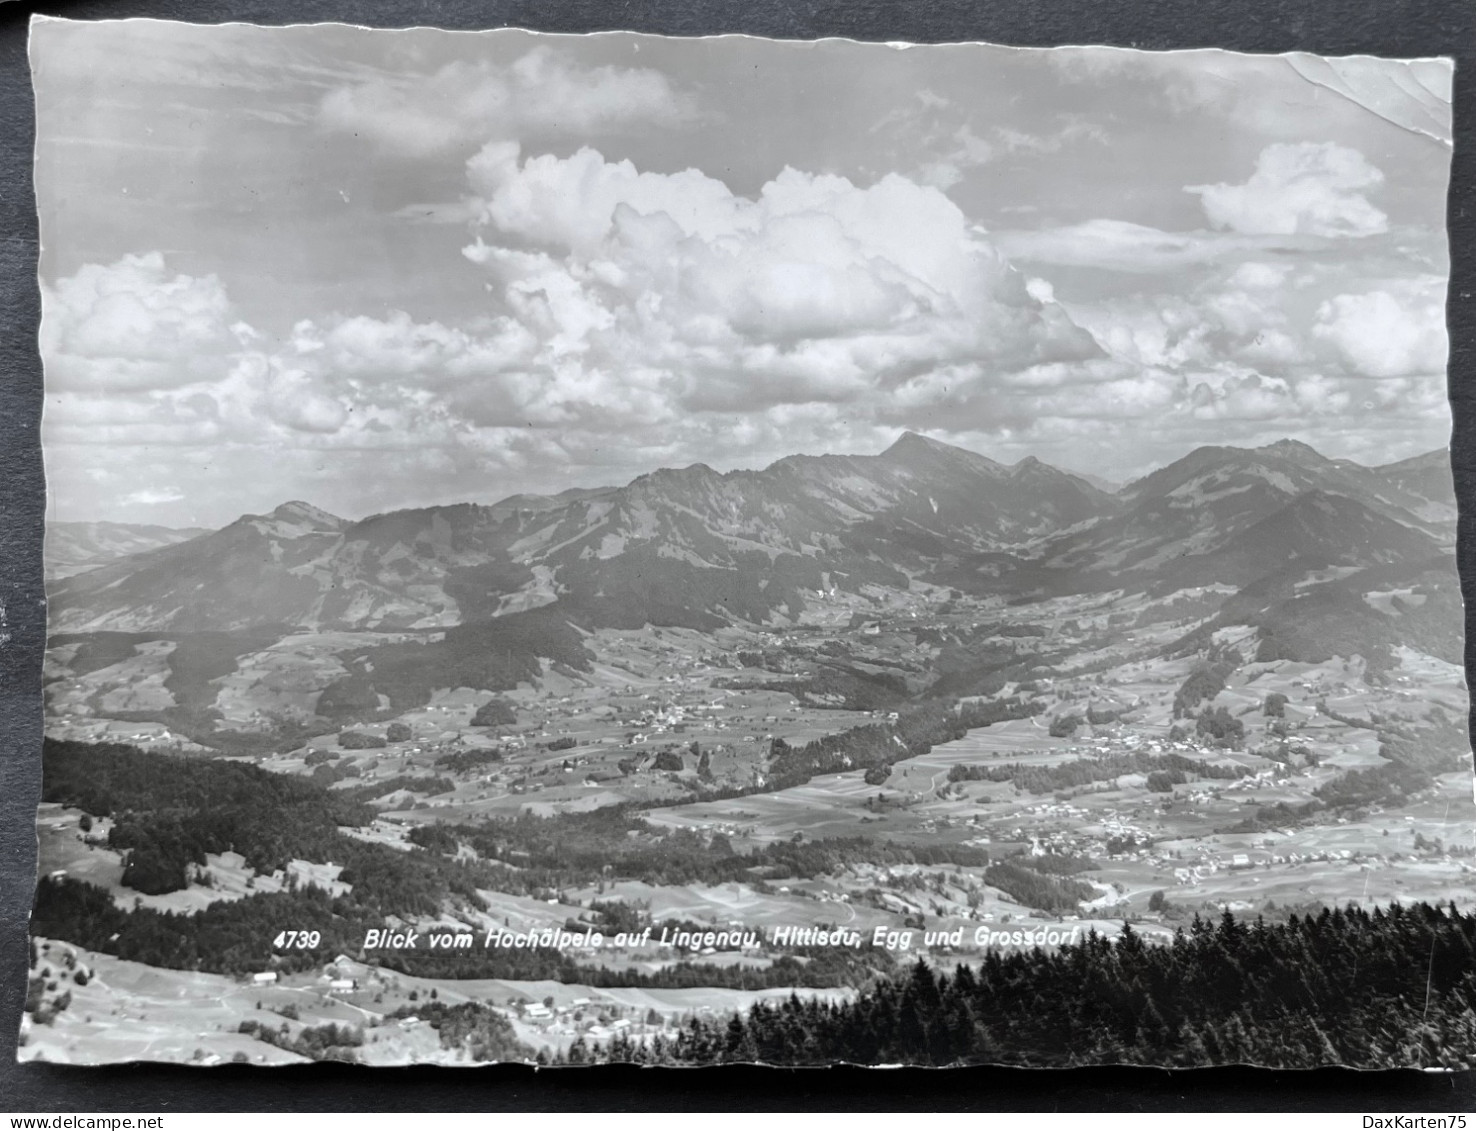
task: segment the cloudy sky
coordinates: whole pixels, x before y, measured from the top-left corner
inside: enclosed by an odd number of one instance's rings
[[[622,482],[659,466],[752,467],[795,452],[878,452],[909,427],[1011,463],[1025,456],[1122,481],[1206,443],[1258,444],[1293,435],[1330,454],[1378,464],[1447,443],[1444,200],[1450,157],[1450,70],[1446,63],[1081,49],[1035,50],[525,34],[42,21],[33,30],[48,468],[55,518],[213,525],[299,497],[349,517],[410,506]]]

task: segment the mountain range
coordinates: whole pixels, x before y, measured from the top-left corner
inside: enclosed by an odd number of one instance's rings
[[[1448,455],[1441,451],[1377,467],[1326,458],[1303,443],[1283,441],[1260,448],[1204,447],[1111,493],[1031,457],[1010,466],[910,432],[878,456],[792,456],[762,469],[720,473],[702,464],[644,474],[625,486],[395,511],[352,522],[296,500],[205,533],[90,524],[93,566],[76,573],[84,550],[57,549],[50,598],[52,631],[204,632],[276,625],[322,630],[430,629],[475,624],[538,608],[588,626],[637,627],[646,623],[710,628],[736,619],[758,623],[797,616],[820,591],[901,588],[920,582],[1018,597],[1120,589],[1166,591],[1215,583],[1241,589],[1273,575],[1340,567],[1416,566],[1451,553],[1456,512]],[[52,528],[51,547],[82,546],[82,536],[72,526]]]

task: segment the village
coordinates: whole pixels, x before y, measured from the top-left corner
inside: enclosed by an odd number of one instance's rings
[[[400,927],[483,932],[597,927],[596,905],[620,903],[655,921],[769,933],[781,927],[909,937],[908,952],[942,967],[977,957],[1014,933],[1093,931],[1110,938],[1130,922],[1144,938],[1166,940],[1201,914],[1284,915],[1347,901],[1368,905],[1476,896],[1473,839],[1448,817],[1469,805],[1469,774],[1446,774],[1408,798],[1299,822],[1286,817],[1343,774],[1383,764],[1371,718],[1420,720],[1464,703],[1463,672],[1422,653],[1400,648],[1393,671],[1370,681],[1357,660],[1255,662],[1245,630],[1217,632],[1213,647],[1240,650],[1237,670],[1212,697],[1236,731],[1234,742],[1198,728],[1176,703],[1201,660],[1168,647],[1193,621],[1161,620],[1161,610],[1204,594],[1124,599],[1117,594],[1051,598],[1026,609],[934,591],[886,606],[821,608],[803,623],[700,633],[683,629],[601,630],[586,637],[587,672],[545,664],[541,680],[498,692],[437,688],[421,706],[372,712],[277,751],[229,755],[274,773],[305,777],[372,806],[375,819],[342,835],[415,854],[422,826],[462,827],[524,815],[549,818],[629,805],[652,843],[675,833],[743,853],[791,843],[879,842],[894,849],[972,852],[973,864],[854,861],[824,874],[671,885],[619,878],[522,895],[492,891]],[[455,1062],[466,1051],[444,1047],[426,1018],[429,1003],[470,1003],[503,1019],[523,1045],[553,1058],[618,1038],[639,1044],[777,991],[618,989],[552,982],[419,979],[384,968],[367,952],[330,957],[309,973],[263,965],[231,986],[208,1057],[291,1060],[299,1032],[330,1024],[363,1030],[354,1054],[366,1063]],[[776,751],[869,726],[893,731],[907,702],[947,665],[977,662],[1011,673],[968,701],[1034,700],[1037,714],[997,722],[894,762],[881,775],[856,766],[780,789],[770,784]],[[216,902],[297,889],[349,894],[334,862],[297,860],[257,875],[234,853],[212,854],[180,890],[149,896],[122,886],[125,857],[108,846],[109,819],[43,808],[39,827],[44,875],[103,886],[117,906],[192,914]],[[285,716],[308,720],[349,638],[298,632],[239,662],[216,701],[236,728],[271,727]],[[163,653],[153,645],[111,667],[68,675],[66,651],[54,655],[52,733],[199,756],[210,752],[162,723],[117,717],[118,690]],[[746,949],[606,948],[599,964],[651,975],[691,960],[765,970],[785,949],[764,944]],[[30,1036],[54,1060],[80,1002],[109,1011],[104,976]],[[139,1018],[177,1017],[171,1008],[138,1006]],[[199,976],[156,971],[164,981]],[[88,956],[98,970],[117,960]]]

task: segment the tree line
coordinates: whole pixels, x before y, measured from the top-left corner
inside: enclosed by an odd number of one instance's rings
[[[695,1018],[676,1034],[641,1043],[622,1036],[585,1054],[593,1061],[696,1065],[758,1062],[781,1065],[836,1063],[948,1065],[977,1063],[1046,1066],[1133,1064],[1183,1067],[1246,1064],[1286,1069],[1329,1065],[1466,1069],[1476,1065],[1476,916],[1422,903],[1367,911],[1352,907],[1288,919],[1285,923],[1247,922],[1227,912],[1216,922],[1197,918],[1165,945],[1151,944],[1127,925],[1115,941],[1094,933],[1054,951],[990,952],[980,964],[942,973],[919,961],[905,973],[841,1003],[793,996],[723,1019]]]
[[[949,769],[949,782],[973,781],[1010,782],[1030,794],[1042,794],[1081,787],[1102,781],[1111,781],[1123,775],[1162,772],[1177,772],[1189,779],[1233,780],[1253,772],[1243,767],[1202,762],[1173,752],[1158,754],[1135,751],[1061,763],[1052,766],[1028,765],[1014,762],[1003,765],[971,764],[956,764]]]

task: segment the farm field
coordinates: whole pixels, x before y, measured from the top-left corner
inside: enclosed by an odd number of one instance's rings
[[[525,1048],[528,1060],[565,1051],[576,1040],[629,1029],[636,1039],[671,1030],[691,1018],[746,1010],[757,1001],[787,998],[792,990],[768,991],[593,988],[559,982],[491,979],[436,980],[408,976],[343,959],[326,963],[324,970],[284,976],[264,987],[249,979],[159,969],[37,937],[40,976],[64,984],[70,1003],[45,1024],[24,1025],[20,1060],[81,1065],[145,1060],[209,1066],[230,1061],[263,1065],[299,1063],[312,1059],[240,1031],[241,1023],[265,1023],[288,1043],[306,1030],[331,1025],[354,1032],[356,1059],[363,1064],[391,1066],[409,1063],[472,1064],[464,1048],[446,1047],[433,1028],[415,1019],[416,1007],[435,1001],[451,1007],[472,1002],[499,1015]],[[846,1000],[851,990],[814,991],[823,1000]]]

